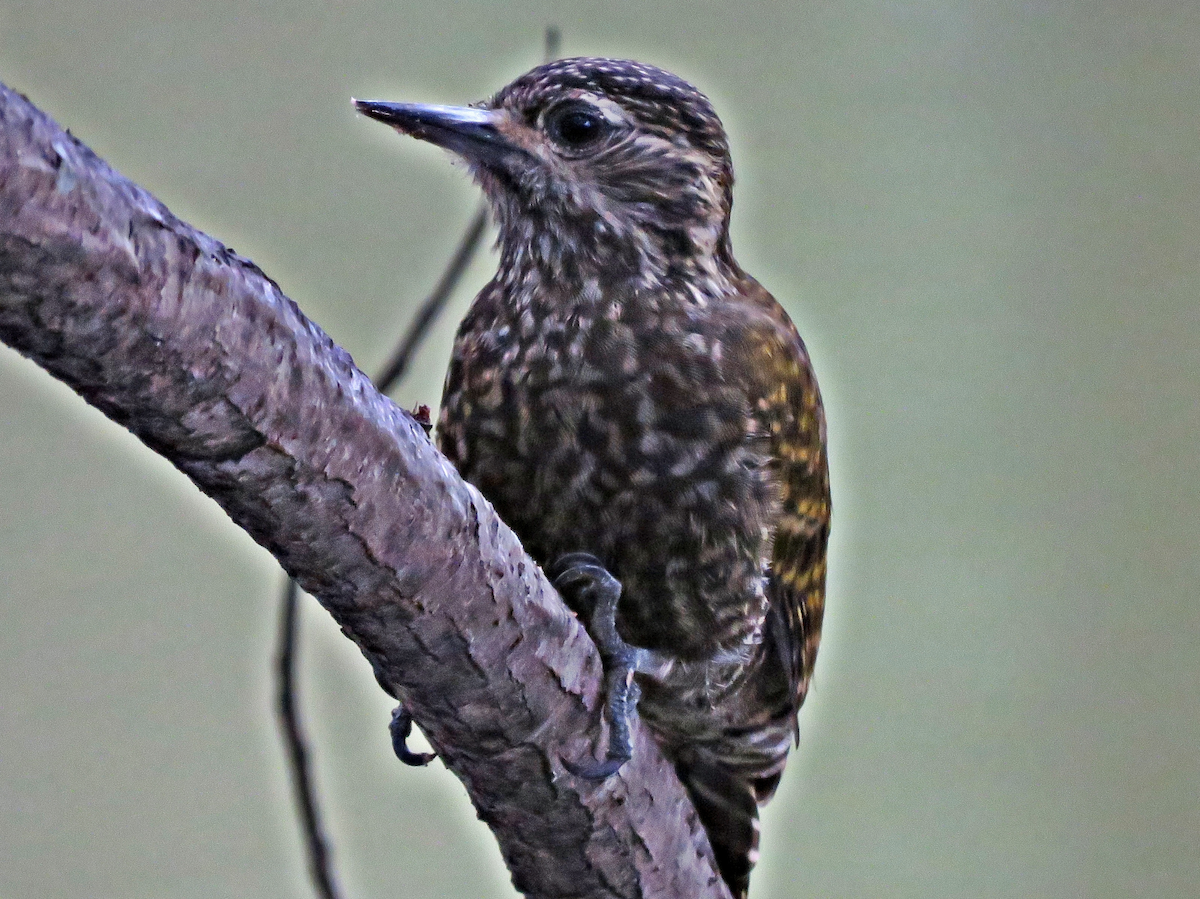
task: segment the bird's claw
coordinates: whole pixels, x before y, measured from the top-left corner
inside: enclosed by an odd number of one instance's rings
[[[615,774],[632,756],[631,721],[640,693],[633,679],[644,651],[631,646],[620,637],[616,627],[616,614],[622,586],[595,556],[585,553],[572,553],[560,557],[551,569],[555,585],[569,605],[584,617],[586,628],[600,652],[605,674],[605,702],[610,718],[609,745],[604,760],[594,765],[563,762],[569,773],[588,779],[603,780]]]
[[[623,765],[627,759],[617,758],[611,758],[603,762],[576,764],[565,759],[561,762],[567,771],[574,776],[589,780],[603,781],[615,774]]]
[[[407,745],[407,740],[412,733],[413,719],[402,704],[394,709],[389,727],[393,750],[399,760],[406,765],[416,767],[426,766],[437,757],[434,753],[414,752]]]

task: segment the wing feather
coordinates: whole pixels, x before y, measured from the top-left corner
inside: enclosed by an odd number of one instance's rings
[[[756,364],[749,373],[759,427],[769,435],[770,459],[778,480],[780,507],[774,534],[767,589],[773,626],[768,628],[768,637],[776,640],[788,674],[792,717],[798,712],[808,690],[820,640],[825,598],[826,554],[831,518],[831,506],[824,412],[816,377],[802,339],[781,306],[755,282],[747,292],[764,314],[754,330]]]

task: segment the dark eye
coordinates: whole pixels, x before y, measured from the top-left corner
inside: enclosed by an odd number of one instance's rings
[[[551,111],[545,118],[545,129],[550,138],[564,148],[572,150],[583,150],[596,144],[608,133],[610,126],[607,120],[596,110],[590,106],[579,104],[569,104]]]

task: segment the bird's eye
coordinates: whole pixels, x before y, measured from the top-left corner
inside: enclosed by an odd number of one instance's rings
[[[550,138],[564,148],[576,151],[586,149],[595,145],[608,133],[610,126],[607,120],[594,108],[580,104],[569,104],[551,111],[545,119],[545,129]]]

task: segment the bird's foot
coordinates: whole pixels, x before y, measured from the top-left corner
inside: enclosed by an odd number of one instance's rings
[[[413,726],[413,719],[402,704],[397,706],[393,712],[389,728],[391,736],[393,750],[400,761],[406,765],[416,767],[426,766],[436,758],[436,754],[412,751],[407,745],[407,741],[412,732]]]
[[[587,630],[599,650],[605,675],[605,703],[610,719],[609,743],[605,759],[597,764],[575,764],[564,760],[564,765],[571,774],[589,779],[603,780],[616,773],[632,756],[631,722],[640,694],[633,677],[636,672],[650,669],[649,651],[631,646],[620,637],[616,627],[616,613],[622,585],[595,556],[584,553],[572,553],[560,557],[551,568],[554,584],[570,607],[581,613]]]

